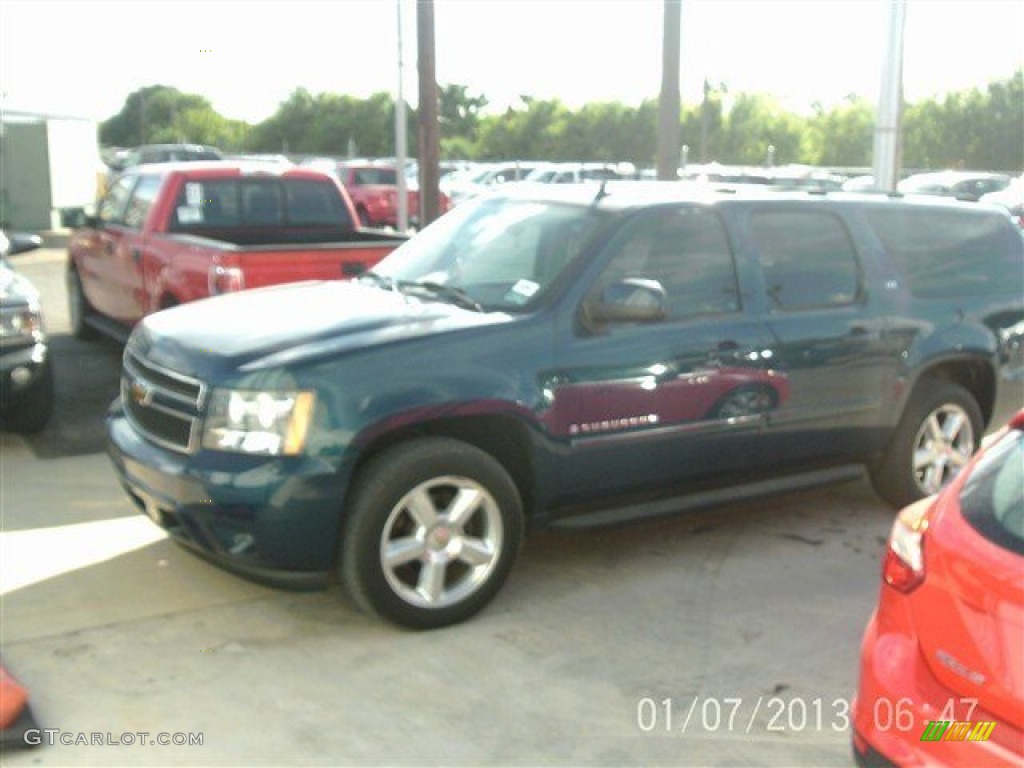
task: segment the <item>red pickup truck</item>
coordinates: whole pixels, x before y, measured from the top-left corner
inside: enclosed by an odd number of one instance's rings
[[[335,177],[310,168],[280,169],[258,164],[215,162],[136,166],[118,177],[100,201],[95,215],[86,216],[70,240],[67,278],[72,330],[80,338],[88,338],[100,331],[122,339],[141,318],[160,309],[210,296],[274,284],[314,279],[344,279],[361,273],[399,245],[405,237],[360,229],[353,203]]]

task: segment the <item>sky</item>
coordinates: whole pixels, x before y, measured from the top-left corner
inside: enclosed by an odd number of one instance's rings
[[[295,88],[365,97],[379,91],[396,92],[399,84],[398,7],[402,7],[403,95],[410,104],[417,104],[416,3],[411,0],[0,0],[0,91],[4,108],[106,119],[119,112],[131,91],[159,83],[205,96],[222,116],[254,123],[270,117]],[[662,0],[435,0],[436,73],[439,84],[462,84],[488,99],[490,112],[521,104],[520,95],[560,100],[573,109],[592,101],[615,101],[634,106],[661,90]],[[815,102],[830,107],[853,93],[874,102],[879,92],[889,13],[887,0],[683,0],[680,79],[683,105],[699,103],[704,78],[730,92],[770,93],[791,110],[807,112]],[[911,102],[1008,78],[1024,64],[1024,0],[906,0],[904,93]]]

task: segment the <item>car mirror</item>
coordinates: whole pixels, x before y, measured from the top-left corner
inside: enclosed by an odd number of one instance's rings
[[[639,278],[627,278],[613,283],[605,288],[598,299],[588,303],[587,312],[590,319],[596,322],[657,322],[665,319],[665,289],[658,281]]]
[[[22,233],[8,233],[7,238],[8,243],[4,255],[10,256],[35,250],[43,246],[43,240],[39,235]]]
[[[74,228],[96,228],[100,225],[95,204],[89,204],[81,208],[75,210],[69,217],[69,225]]]

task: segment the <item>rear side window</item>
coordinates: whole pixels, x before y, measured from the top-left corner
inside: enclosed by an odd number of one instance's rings
[[[887,250],[895,267],[911,294],[919,298],[947,298],[959,296],[983,296],[1004,293],[1019,294],[1024,283],[1024,248],[1020,234],[1005,217],[981,211],[901,208],[868,210],[865,216]]]
[[[960,502],[962,515],[979,533],[992,542],[1015,553],[1024,555],[1024,434],[1020,430],[1011,432],[1003,439],[997,442],[976,465],[961,492]]]
[[[826,212],[769,210],[754,213],[751,218],[751,231],[758,253],[772,310],[784,312],[849,305],[858,299],[860,288],[860,267],[848,232],[839,218]]]
[[[352,177],[352,183],[356,185],[397,185],[397,174],[396,170],[387,168],[361,168],[354,171]]]
[[[188,181],[182,187],[175,205],[173,229],[177,231],[190,231],[210,228],[281,227],[320,227],[327,229],[352,230],[352,223],[347,210],[336,188],[327,181],[282,178],[264,179],[229,178],[204,181]]]

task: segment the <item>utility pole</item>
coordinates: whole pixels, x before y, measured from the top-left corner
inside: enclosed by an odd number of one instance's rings
[[[396,181],[397,189],[397,228],[399,233],[404,233],[408,231],[408,202],[406,178],[407,137],[406,112],[403,84],[403,41],[402,18],[402,0],[396,0],[397,22],[397,45],[398,75],[397,92],[395,104]]]
[[[434,0],[419,0],[417,4],[419,93],[419,158],[420,228],[427,226],[439,217],[439,174],[440,136],[438,117],[438,89],[436,77],[434,22]]]
[[[900,162],[903,44],[906,5],[905,0],[889,0],[888,42],[882,69],[882,78],[876,114],[873,153],[874,185],[876,189],[889,192],[896,190]]]
[[[659,107],[657,142],[657,179],[662,180],[677,180],[680,146],[680,46],[681,0],[664,0],[662,79]]]

